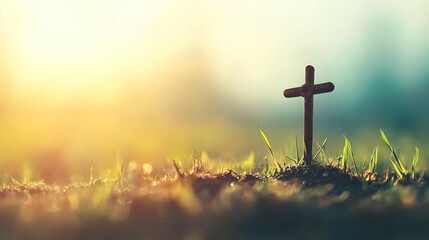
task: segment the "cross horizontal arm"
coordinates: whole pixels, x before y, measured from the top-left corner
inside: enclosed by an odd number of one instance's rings
[[[334,90],[334,84],[330,82],[325,83],[319,84],[313,86],[311,90],[311,94],[317,94],[331,92]]]
[[[290,98],[297,97],[301,96],[301,87],[296,87],[298,88],[292,88],[284,90],[284,95],[286,98]]]

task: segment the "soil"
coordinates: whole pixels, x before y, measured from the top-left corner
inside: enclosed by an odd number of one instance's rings
[[[156,180],[150,179],[139,179],[134,187],[126,186],[120,190],[107,190],[107,200],[93,208],[95,195],[104,193],[102,189],[110,189],[114,186],[98,180],[91,184],[62,188],[42,185],[30,187],[26,186],[3,188],[0,192],[0,239],[261,239],[427,239],[429,234],[429,191],[426,178],[398,180],[390,173],[378,177],[370,173],[365,173],[363,178],[353,174],[349,174],[336,167],[315,164],[310,166],[288,166],[283,170],[267,176],[256,173],[241,174],[230,170],[216,174],[200,172],[196,173],[185,173],[176,168],[176,175]]]

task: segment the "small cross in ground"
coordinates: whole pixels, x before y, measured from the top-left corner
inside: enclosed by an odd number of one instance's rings
[[[305,84],[300,87],[288,89],[284,90],[284,96],[287,98],[299,97],[300,96],[304,97],[305,112],[304,113],[304,156],[303,160],[300,164],[306,165],[310,165],[312,161],[312,154],[313,132],[313,95],[323,93],[332,92],[334,89],[334,84],[330,82],[319,84],[314,85],[314,67],[309,64],[306,68],[305,80]]]

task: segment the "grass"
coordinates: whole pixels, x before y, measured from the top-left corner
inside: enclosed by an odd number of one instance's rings
[[[174,159],[164,172],[145,172],[138,162],[124,160],[119,154],[115,166],[105,172],[90,167],[88,180],[63,185],[47,184],[37,176],[29,165],[23,166],[21,177],[11,178],[0,187],[0,239],[116,239],[118,235],[122,239],[221,239],[274,238],[342,239],[345,235],[349,239],[373,238],[382,233],[377,224],[382,220],[384,225],[383,237],[394,238],[405,233],[412,238],[425,238],[429,232],[429,218],[421,212],[429,211],[429,188],[421,171],[417,171],[420,153],[416,146],[409,173],[404,164],[384,133],[380,131],[382,140],[387,146],[393,157],[392,162],[393,171],[376,174],[383,156],[379,156],[379,148],[375,146],[366,168],[358,169],[357,164],[360,154],[355,155],[349,140],[345,136],[341,154],[329,157],[326,153],[327,139],[318,145],[318,150],[314,156],[312,166],[298,166],[300,155],[297,137],[293,148],[295,152],[292,165],[280,165],[275,158],[275,152],[265,133],[259,128],[260,133],[272,159],[271,165],[266,157],[261,167],[254,151],[230,165],[224,165],[224,169],[233,168],[237,171],[214,169],[215,162],[206,152],[194,150],[190,159],[192,166],[187,168]],[[397,228],[400,221],[402,228]]]
[[[416,151],[414,156],[413,158],[411,170],[412,172],[412,178],[415,179],[415,176],[416,168],[419,158],[419,148],[415,147],[415,151]]]
[[[407,170],[402,163],[397,154],[395,150],[390,143],[384,132],[380,129],[380,133],[383,140],[393,156],[395,161],[394,162],[391,158],[391,163],[396,173],[400,179],[407,178],[409,178],[409,174]],[[415,148],[416,152],[414,156],[411,169],[412,171],[411,178],[415,180],[415,168],[419,158],[419,150],[416,146]]]
[[[325,139],[321,146],[317,143],[317,144],[319,148],[319,149],[313,157],[313,161],[315,161],[319,155],[320,154],[322,154],[322,162],[323,162],[325,158],[326,160],[325,147],[325,146],[327,142],[328,138],[325,138]]]
[[[352,147],[348,139],[344,136],[345,142],[344,149],[343,147],[342,163],[341,165],[343,169],[347,172],[351,168],[350,165],[352,163],[357,175],[359,175],[358,169],[356,163],[353,152]],[[348,160],[348,155],[350,155],[351,158],[351,162],[350,164]]]
[[[368,171],[372,173],[375,172],[376,172],[378,161],[378,154],[379,148],[377,147],[375,147],[372,154],[369,162]]]
[[[261,134],[271,154],[271,156],[276,166],[279,171],[283,169],[282,168],[279,163],[278,163],[271,147],[271,145],[268,139],[265,134],[260,127],[258,127]]]
[[[352,146],[349,140],[344,136],[345,143],[341,155],[334,159],[338,159],[340,168],[347,173],[353,168],[356,175],[364,178],[364,172],[371,173],[376,173],[376,169],[378,164],[379,147],[375,147],[370,159],[368,169],[362,169],[360,174],[357,166]],[[380,134],[383,141],[390,151],[395,161],[391,160],[390,161],[399,180],[405,180],[410,178],[415,181],[416,177],[416,168],[419,158],[419,148],[415,146],[415,155],[414,155],[411,167],[411,176],[399,158],[397,153],[389,141],[384,132],[380,129]],[[284,169],[277,162],[270,143],[266,135],[259,126],[258,128],[270,152],[278,171],[283,171]],[[321,154],[321,162],[324,163],[328,159],[325,152],[325,146],[327,142],[327,137],[321,145],[317,143],[319,149],[313,157],[313,162],[316,162],[317,157]],[[296,157],[291,157],[285,154],[285,158],[291,160],[296,164],[299,163],[300,159],[297,137],[295,135],[295,141]],[[269,166],[266,158],[265,174],[274,173],[269,171]],[[332,165],[334,160],[328,162]]]

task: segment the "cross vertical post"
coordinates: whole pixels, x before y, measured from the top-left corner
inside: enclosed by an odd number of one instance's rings
[[[330,82],[319,84],[314,85],[314,67],[310,65],[306,66],[305,80],[305,84],[300,87],[288,89],[284,90],[284,96],[287,98],[291,98],[300,96],[304,97],[304,155],[301,164],[306,165],[310,165],[312,161],[312,154],[313,132],[313,95],[316,94],[331,92],[334,90],[334,85]]]
[[[311,94],[307,94],[307,96],[304,96],[304,137],[304,161],[307,165],[310,164],[312,156],[312,150],[313,128],[313,95]],[[305,84],[309,87],[315,86],[314,85],[314,69],[311,65],[306,67]]]

